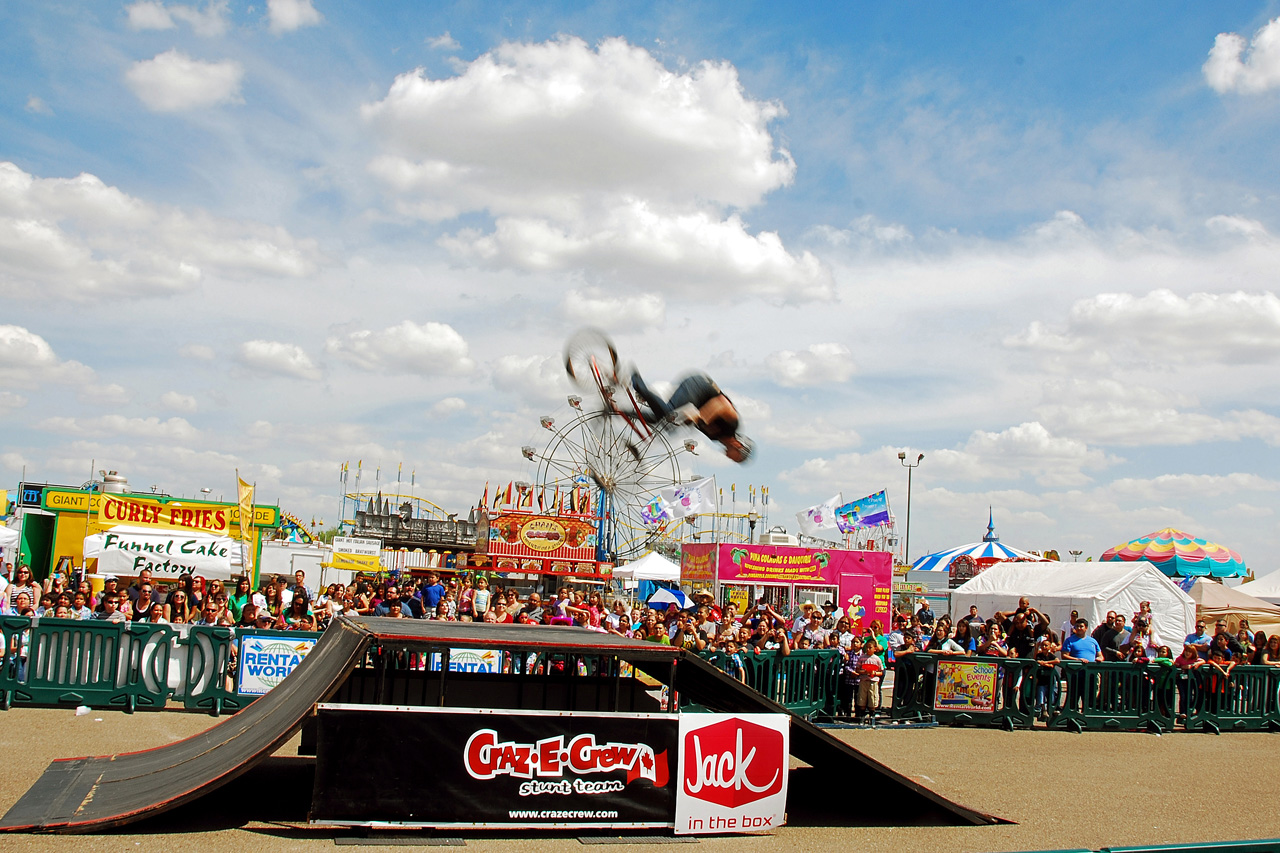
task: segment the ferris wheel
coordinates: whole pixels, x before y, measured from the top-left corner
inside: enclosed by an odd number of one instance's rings
[[[641,512],[662,489],[684,482],[679,454],[694,451],[696,443],[690,440],[677,445],[665,432],[655,431],[642,438],[611,410],[583,410],[581,397],[569,397],[571,409],[567,421],[559,426],[553,417],[542,417],[541,424],[553,434],[542,451],[529,446],[522,448],[525,457],[536,464],[536,482],[542,490],[590,487],[594,494],[594,508],[600,524],[598,538],[600,558],[613,561],[639,556],[663,538],[669,523],[646,524]]]

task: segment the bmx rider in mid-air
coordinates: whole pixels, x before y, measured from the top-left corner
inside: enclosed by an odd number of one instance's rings
[[[640,412],[651,425],[664,423],[693,426],[710,440],[719,442],[724,448],[725,455],[734,462],[743,463],[750,457],[752,449],[750,441],[738,432],[739,414],[733,403],[709,376],[700,372],[689,375],[680,382],[669,400],[664,400],[647,386],[638,371],[633,371],[629,381],[647,410]]]

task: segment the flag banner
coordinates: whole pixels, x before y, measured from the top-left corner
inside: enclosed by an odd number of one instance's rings
[[[836,515],[836,508],[842,504],[842,493],[838,493],[824,503],[809,508],[796,514],[802,534],[817,536],[820,530],[832,528],[837,526]]]
[[[886,525],[890,522],[890,518],[885,489],[839,507],[835,514],[836,525],[841,532],[848,533],[859,527],[870,527]]]
[[[666,520],[672,520],[702,513],[716,511],[716,489],[713,477],[662,489],[642,510],[641,515],[645,522],[651,524]]]

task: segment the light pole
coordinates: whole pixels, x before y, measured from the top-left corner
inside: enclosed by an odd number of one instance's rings
[[[914,463],[907,462],[907,453],[904,451],[898,453],[900,464],[908,469],[908,494],[906,520],[906,530],[904,552],[904,562],[909,568],[911,564],[909,557],[911,492],[912,475],[914,468],[919,467],[924,456],[923,452],[918,455]]]
[[[747,517],[749,528],[749,537],[748,544],[755,544],[754,531],[760,516],[754,509],[748,512]]]
[[[1073,562],[1078,562],[1078,557],[1084,552],[1081,550],[1069,550],[1069,552],[1073,557]]]

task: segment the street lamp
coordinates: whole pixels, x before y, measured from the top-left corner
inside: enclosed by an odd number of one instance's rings
[[[911,564],[909,557],[911,492],[912,475],[914,468],[919,467],[924,456],[923,452],[918,455],[914,463],[907,462],[907,453],[903,451],[898,453],[900,464],[908,469],[908,494],[906,520],[906,531],[904,551],[904,562],[909,568]]]
[[[1069,550],[1069,552],[1073,557],[1073,562],[1078,562],[1078,557],[1084,552],[1081,550]]]
[[[755,527],[760,516],[755,510],[750,510],[747,515],[747,519],[749,524],[749,544],[755,544],[754,535]]]

